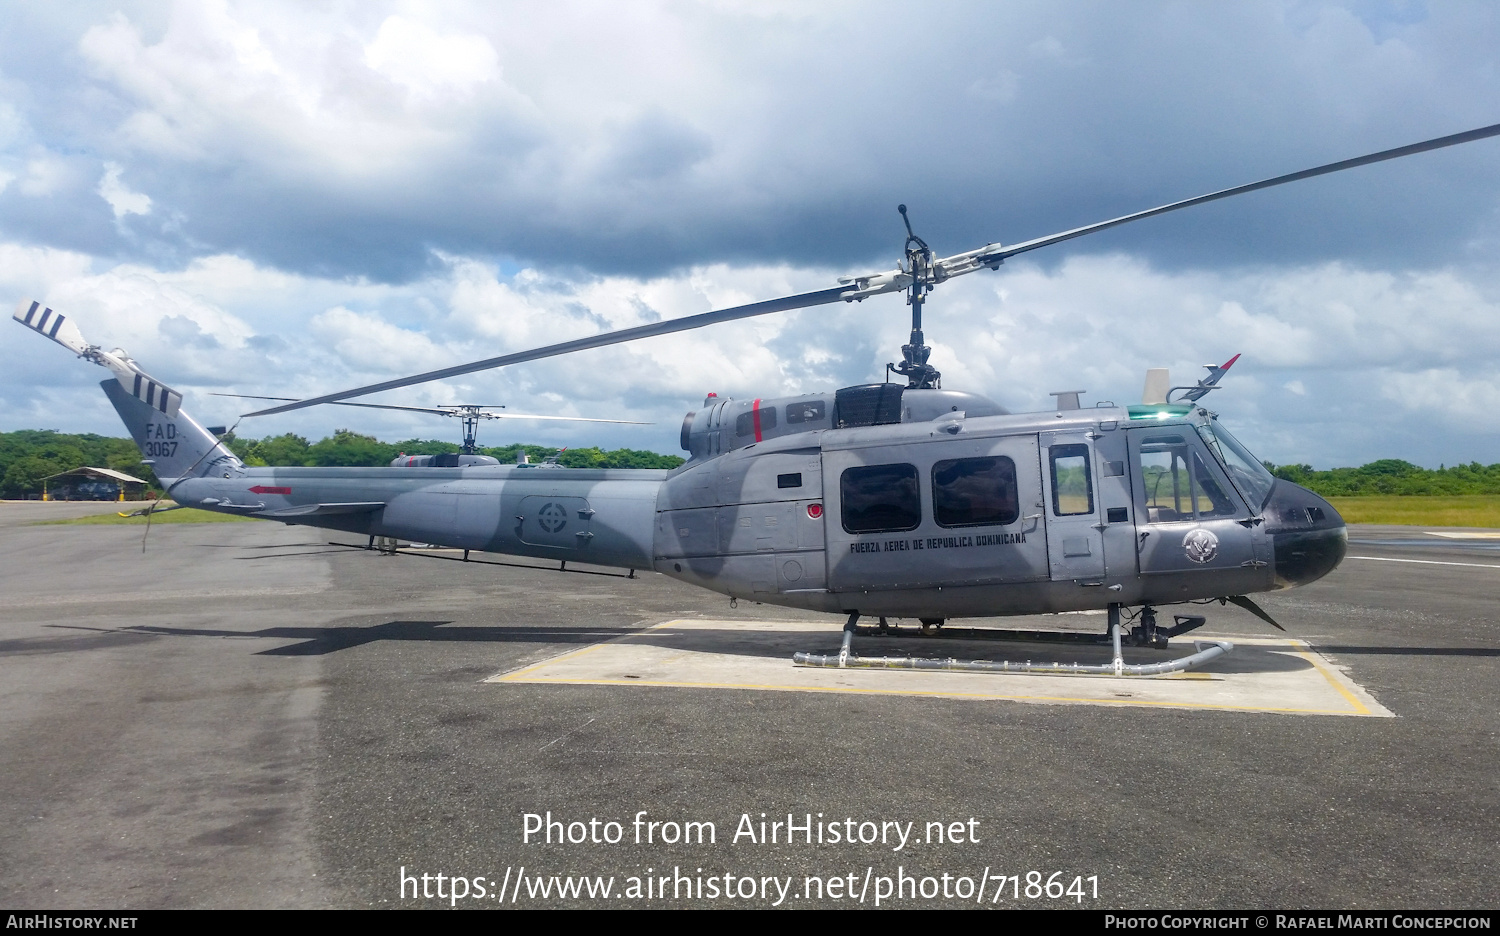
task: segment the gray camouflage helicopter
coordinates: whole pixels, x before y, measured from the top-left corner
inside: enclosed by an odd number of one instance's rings
[[[917,619],[930,628],[955,618],[1106,609],[1116,658],[1106,667],[972,663],[970,667],[1144,675],[1196,665],[1230,647],[1216,642],[1183,661],[1126,666],[1119,650],[1122,641],[1156,647],[1204,623],[1201,616],[1179,615],[1171,627],[1156,624],[1156,607],[1230,600],[1270,620],[1247,595],[1309,583],[1335,569],[1347,550],[1345,523],[1331,504],[1304,488],[1274,477],[1200,403],[1235,359],[1190,387],[1171,387],[1165,371],[1150,371],[1141,405],[1079,408],[1078,392],[1061,393],[1056,411],[1013,414],[983,396],[943,388],[922,331],[922,307],[933,287],[1028,251],[1166,212],[1350,168],[1499,135],[1495,125],[1254,182],[1008,246],[993,244],[940,259],[906,222],[905,258],[896,270],[841,278],[837,287],[592,336],[277,406],[246,415],[269,415],[449,377],[753,316],[904,291],[912,311],[912,334],[893,370],[907,380],[769,400],[709,398],[683,420],[680,442],[691,458],[676,470],[602,470],[488,465],[367,468],[250,468],[180,409],[182,395],[148,376],[127,354],[86,344],[73,322],[38,303],[22,301],[14,318],[116,374],[101,385],[172,499],[183,505],[356,533],[551,560],[655,571],[734,597],[848,616],[839,656],[798,654],[797,662],[815,665],[892,665],[885,657],[862,661],[849,652],[861,616]],[[1132,633],[1122,635],[1123,609],[1140,607]]]

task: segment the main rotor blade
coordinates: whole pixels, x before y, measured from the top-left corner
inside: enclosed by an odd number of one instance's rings
[[[551,345],[537,349],[509,354],[295,402],[246,414],[250,416],[271,415],[320,404],[337,402],[350,398],[504,366],[600,347],[699,328],[709,325],[777,312],[803,308],[839,301],[850,288],[840,285],[832,288],[689,316],[683,318],[624,329]]]
[[[1348,169],[1500,135],[1500,124],[1490,126],[1332,163],[1175,202],[1108,220],[1012,245],[1000,246],[994,251],[983,251],[978,265],[998,260],[1137,220],[1216,200]]]
[[[458,416],[463,414],[445,409],[386,404],[377,404],[342,402],[336,402],[331,405],[339,405],[366,408],[375,408],[426,413],[447,416]],[[289,401],[296,402],[298,398],[220,393],[210,393],[209,395],[250,399],[277,401]],[[253,413],[248,415],[259,415]]]
[[[479,414],[482,418],[495,419],[530,419],[580,421],[598,423],[607,423],[641,425],[654,425],[654,423],[647,422],[579,417],[569,417],[513,413],[485,413]]]
[[[543,347],[307,399],[245,414],[249,416],[271,415],[450,377],[579,351],[698,328],[717,323],[846,300],[851,301],[905,289],[912,279],[906,270],[897,270],[846,279],[847,285],[625,329]],[[933,262],[937,282],[971,272],[1025,252],[1156,215],[1262,189],[1392,159],[1500,135],[1500,123],[1486,127],[1340,161],[1202,195],[1012,245],[989,245]]]

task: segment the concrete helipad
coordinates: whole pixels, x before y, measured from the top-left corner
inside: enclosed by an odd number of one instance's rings
[[[1258,637],[1230,637],[1235,651],[1195,671],[1151,678],[1005,674],[796,667],[791,660],[794,651],[836,652],[841,634],[826,624],[773,621],[674,620],[489,678],[492,683],[640,686],[921,696],[1036,703],[1209,709],[1293,714],[1386,717],[1394,715],[1334,665],[1299,640]],[[854,652],[870,656],[901,655],[1018,661],[1107,662],[1111,652],[1104,646],[899,638],[859,637]],[[1195,652],[1191,639],[1177,638],[1169,651],[1128,649],[1126,662],[1154,662]]]

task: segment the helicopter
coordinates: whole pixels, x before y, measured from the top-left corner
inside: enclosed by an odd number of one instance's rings
[[[943,387],[922,329],[922,306],[940,284],[1026,252],[1167,212],[1343,170],[1500,135],[1498,124],[1241,185],[1010,245],[993,243],[941,259],[914,230],[905,205],[898,207],[907,232],[902,261],[894,270],[842,277],[830,288],[605,333],[261,409],[245,417],[270,415],[474,372],[777,312],[904,292],[911,311],[910,339],[888,370],[906,379],[794,396],[737,400],[710,395],[683,420],[679,442],[690,458],[672,471],[499,466],[347,468],[251,468],[181,410],[182,395],[146,374],[127,354],[87,344],[72,321],[37,302],[21,301],[14,319],[115,373],[101,385],[173,501],[203,509],[458,548],[659,573],[740,599],[845,616],[844,643],[838,655],[797,654],[802,665],[894,665],[889,658],[857,658],[850,649],[861,617],[916,619],[929,631],[952,619],[1105,610],[1115,659],[1104,666],[1005,664],[1012,671],[1148,675],[1199,665],[1231,647],[1212,640],[1182,661],[1126,665],[1121,643],[1158,648],[1205,623],[1202,615],[1176,615],[1172,625],[1157,624],[1156,608],[1228,600],[1276,624],[1248,595],[1312,583],[1339,566],[1348,546],[1345,523],[1333,506],[1313,492],[1271,474],[1202,404],[1239,355],[1193,385],[1173,387],[1165,369],[1149,370],[1140,405],[1081,407],[1078,391],[1060,391],[1056,410],[1014,414],[984,396]],[[1128,608],[1136,626],[1123,633]]]

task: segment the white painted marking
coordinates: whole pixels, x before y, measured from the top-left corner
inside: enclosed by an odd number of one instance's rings
[[[1426,560],[1380,557],[1356,556],[1346,556],[1345,559],[1353,559],[1373,561],[1382,561],[1440,565],[1500,569],[1500,565],[1490,564],[1454,562],[1448,561]]]
[[[538,752],[543,751],[567,737],[581,730],[596,721],[596,718],[592,717],[579,726],[554,739],[541,747]]]
[[[1455,532],[1423,531],[1428,535],[1452,539],[1500,540],[1500,532]]]

